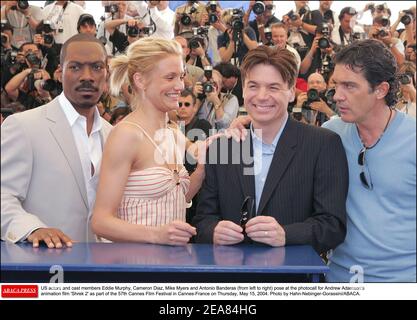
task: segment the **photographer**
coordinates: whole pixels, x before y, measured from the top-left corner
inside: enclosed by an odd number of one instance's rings
[[[348,45],[354,41],[354,33],[359,33],[363,34],[365,31],[358,26],[355,26],[355,30],[353,29],[352,24],[352,19],[357,15],[357,11],[352,7],[344,7],[341,11],[338,17],[339,22],[339,26],[333,29],[331,36],[332,41],[337,45],[344,46]]]
[[[207,47],[206,49],[208,39],[207,37],[208,27],[196,27],[192,29],[194,34],[192,38],[188,40],[189,53],[186,60],[187,64],[193,65],[198,67],[203,68],[207,66],[211,66],[211,61],[207,53]]]
[[[42,16],[41,12],[41,8],[37,7],[38,6],[29,5],[28,1],[2,1],[1,16],[1,20],[7,20],[9,24],[13,27],[13,37],[11,38],[11,42],[12,46],[18,48],[24,43],[32,41],[33,34]]]
[[[390,50],[396,59],[398,64],[400,65],[405,61],[404,50],[404,46],[400,39],[393,37],[389,27],[389,19],[388,21],[388,25],[385,21],[385,17],[381,16],[377,16],[379,17],[374,18],[373,23],[369,31],[368,37],[372,39],[372,38],[380,41],[386,45]]]
[[[51,96],[49,92],[55,89],[56,85],[55,81],[51,80],[49,73],[41,67],[42,61],[42,54],[37,44],[32,43],[26,43],[21,46],[19,53],[25,57],[26,66],[24,70],[17,74],[5,85],[5,89],[8,95],[12,100],[21,102],[28,110],[39,106],[51,100]]]
[[[255,31],[257,42],[268,43],[264,32],[265,28],[269,28],[271,24],[280,22],[279,19],[274,16],[275,4],[274,6],[273,1],[259,1],[251,0],[249,6],[249,7],[244,16],[244,21],[245,25],[248,25]],[[252,11],[256,15],[255,19],[249,22],[249,18]]]
[[[116,19],[114,20],[110,20],[105,23],[105,27],[110,36],[109,37],[110,41],[114,47],[114,52],[123,53],[131,43],[135,41],[141,37],[145,36],[146,30],[149,30],[143,23],[138,20],[134,19]],[[119,28],[121,26],[125,26],[126,34],[120,31]]]
[[[33,39],[33,43],[39,46],[42,52],[42,56],[47,59],[47,63],[45,67],[46,70],[50,75],[52,77],[59,64],[59,57],[62,45],[55,42],[54,31],[51,26],[50,22],[46,21],[41,21],[36,29],[36,33]]]
[[[200,80],[203,76],[204,72],[202,68],[192,65],[187,63],[186,60],[191,50],[189,47],[188,42],[186,39],[180,36],[176,36],[175,39],[181,46],[185,68],[185,72],[186,74],[184,79],[184,83],[186,88],[190,88],[194,87],[195,83]]]
[[[330,39],[329,34],[330,36],[329,27],[327,24],[322,24],[324,25],[317,29],[317,33],[310,50],[305,56],[301,63],[300,70],[300,78],[307,79],[312,73],[319,72],[327,79],[331,72],[333,68],[332,63],[332,58],[334,54],[333,45]]]
[[[44,7],[42,11],[42,21],[51,21],[51,27],[56,31],[55,36],[55,43],[62,44],[72,36],[78,33],[77,28],[77,23],[80,17],[84,12],[83,8],[76,4],[71,1],[56,1]]]
[[[174,32],[175,36],[180,35],[188,40],[193,36],[192,29],[194,27],[198,27],[202,25],[202,21],[203,15],[206,11],[205,3],[198,1],[187,1],[186,3],[176,8],[175,13],[175,19]]]
[[[221,92],[222,88],[223,78],[219,72],[206,67],[204,74],[204,82],[197,82],[193,89],[193,93],[197,98],[196,106],[199,111],[198,111],[197,115],[199,119],[205,119],[210,123],[212,127],[218,130],[223,129],[227,129],[232,121],[235,119],[238,113],[239,106],[237,98],[232,93],[224,94]]]
[[[330,108],[328,104],[328,100],[326,92],[327,86],[325,81],[322,75],[318,73],[312,73],[308,78],[308,89],[307,93],[301,93],[297,98],[296,110],[295,107],[293,110],[301,111],[302,121],[313,125],[320,126],[331,117],[336,115],[336,112]]]
[[[217,40],[219,35],[223,34],[227,29],[226,25],[222,19],[222,10],[219,4],[219,1],[208,1],[206,8],[207,13],[203,14],[202,20],[207,22],[204,23],[209,26],[207,36],[208,40],[207,51],[211,59],[213,66],[221,62],[221,58],[219,52]]]
[[[77,24],[77,29],[78,33],[89,34],[93,35],[95,38],[97,34],[97,27],[93,16],[89,14],[85,13],[80,16],[78,21]]]
[[[288,43],[296,49],[299,53],[302,59],[307,52],[309,47],[311,47],[316,31],[317,26],[322,25],[322,18],[320,13],[316,11],[310,11],[308,5],[308,1],[294,1],[295,5],[295,10],[292,10],[282,17],[282,21],[286,26],[289,31]]]
[[[271,29],[272,43],[276,46],[280,48],[284,48],[288,50],[294,54],[296,58],[298,70],[300,70],[301,63],[301,59],[299,53],[291,46],[287,43],[288,37],[288,33],[286,27],[283,23],[276,23],[271,25]]]
[[[134,18],[128,15],[127,14],[127,1],[107,1],[108,5],[104,5],[104,9],[106,16],[102,16],[101,19],[102,20],[98,27],[97,35],[96,37],[101,40],[105,47],[108,55],[116,55],[116,49],[113,44],[109,39],[110,35],[107,29],[108,25],[112,26],[113,21],[118,21],[119,23],[114,24],[114,28],[117,28],[117,30],[126,35],[127,33],[127,29],[126,22]]]
[[[416,116],[416,66],[413,62],[405,61],[401,66],[399,70],[399,78],[400,86],[399,99],[397,104],[396,109],[409,115],[415,118]]]
[[[139,15],[141,21],[147,26],[154,25],[154,31],[149,37],[169,39],[167,40],[174,39],[174,30],[175,14],[169,7],[169,1],[133,1]]]
[[[256,35],[253,29],[250,26],[244,27],[243,17],[244,13],[239,9],[230,9],[228,10],[224,10],[222,18],[227,27],[226,32],[219,36],[217,41],[218,43],[219,53],[223,62],[229,62],[233,57],[235,65],[239,65],[248,51],[254,49],[258,46],[256,39]]]
[[[17,49],[11,45],[11,41],[13,34],[13,28],[6,20],[2,20],[1,23],[1,70],[2,68],[1,77],[1,88],[4,88],[4,86],[13,76],[17,72],[18,66],[16,66]]]
[[[229,62],[226,63],[222,62],[214,66],[213,70],[217,70],[222,76],[223,81],[222,84],[222,88],[221,92],[225,94],[231,93],[238,98],[239,106],[243,106],[244,100],[243,102],[242,83],[241,76],[239,68]]]

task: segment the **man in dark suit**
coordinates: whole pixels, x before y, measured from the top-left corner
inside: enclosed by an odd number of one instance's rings
[[[193,221],[197,229],[196,242],[207,242],[222,245],[232,245],[243,241],[264,243],[273,246],[296,245],[308,244],[313,246],[317,252],[322,253],[334,248],[344,240],[346,232],[346,209],[345,205],[348,187],[348,175],[346,155],[339,136],[330,131],[296,122],[288,117],[287,106],[294,99],[297,65],[294,54],[284,49],[261,46],[248,53],[241,68],[243,81],[245,106],[251,119],[249,138],[242,142],[224,139],[216,142],[209,149],[206,170],[206,178],[202,189],[197,214]],[[214,154],[219,155],[221,159],[215,159]]]

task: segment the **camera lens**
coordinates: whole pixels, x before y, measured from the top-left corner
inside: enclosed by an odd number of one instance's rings
[[[29,6],[29,5],[28,1],[17,1],[17,6],[22,10],[26,10]]]
[[[189,45],[190,49],[195,49],[199,47],[199,40],[196,38],[191,38],[189,42]]]
[[[299,10],[299,14],[300,16],[304,15],[307,11],[308,10],[304,7]]]
[[[401,22],[406,26],[410,24],[411,23],[411,19],[409,15],[406,15],[401,18]]]
[[[323,37],[318,40],[318,45],[320,49],[325,49],[330,48],[330,43],[328,39]]]
[[[181,23],[185,26],[187,26],[191,24],[191,17],[189,15],[185,14],[183,14],[180,21],[181,21]]]
[[[41,62],[41,61],[37,56],[36,54],[32,53],[28,53],[26,56],[26,58],[31,65],[34,66],[39,66]]]
[[[210,93],[214,91],[214,88],[212,83],[208,82],[207,82],[203,84],[203,89],[204,93]]]
[[[56,82],[52,79],[46,79],[48,80],[44,80],[41,85],[42,89],[46,91],[51,91],[55,90],[56,86]]]
[[[48,45],[53,43],[54,39],[52,35],[48,34],[44,34],[43,36],[44,42],[45,44],[49,44]]]
[[[130,37],[137,37],[139,34],[139,30],[137,26],[132,26],[127,28],[127,35]]]
[[[407,85],[411,83],[411,81],[410,77],[406,74],[403,74],[399,76],[399,80],[402,85]]]
[[[253,11],[256,15],[260,15],[264,13],[265,9],[265,4],[261,1],[257,1],[253,6]]]
[[[318,91],[315,89],[309,89],[307,93],[308,102],[309,101],[318,101],[320,100]]]

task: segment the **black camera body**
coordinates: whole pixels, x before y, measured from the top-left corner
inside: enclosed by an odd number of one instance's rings
[[[329,23],[334,23],[333,14],[332,10],[328,9],[330,10],[325,11],[323,15],[323,18],[324,22]]]
[[[203,93],[197,95],[199,100],[203,100],[206,98],[206,94],[214,91],[214,85],[212,79],[213,66],[205,66],[204,69],[204,75],[207,80],[208,81],[203,82],[202,85],[203,89]]]
[[[291,11],[287,13],[287,15],[291,21],[294,21],[298,19],[298,15],[295,13],[294,12],[292,9]]]
[[[388,16],[382,16],[381,19],[381,24],[384,28],[385,27],[389,26],[390,22],[390,20]]]
[[[114,14],[118,12],[119,10],[119,8],[117,4],[109,4],[111,5],[107,5],[103,8],[105,8],[105,12],[108,13]]]
[[[46,33],[51,33],[55,30],[52,27],[51,22],[47,20],[43,21],[42,27],[42,31]]]
[[[198,4],[194,2],[190,9],[188,14],[184,12],[181,16],[180,21],[182,25],[187,26],[191,24],[192,22],[192,20],[191,15],[195,14],[197,12]]]
[[[232,27],[232,30],[236,33],[241,33],[244,28],[244,23],[243,21],[244,13],[243,9],[233,9],[231,18],[230,23]]]
[[[4,46],[8,41],[8,37],[6,35],[2,34],[1,37],[1,45]]]
[[[126,32],[129,37],[138,37],[140,32],[138,26],[134,25],[136,26],[126,26]]]
[[[208,32],[208,28],[206,27],[194,27],[193,30],[193,37],[190,39],[188,44],[190,49],[197,49],[200,45],[203,49],[204,47],[204,37],[207,37]]]
[[[330,74],[334,69],[334,63],[330,55],[326,54],[322,59],[321,64],[320,74],[322,74],[326,80],[326,76]]]
[[[29,52],[26,56],[27,61],[30,63],[32,68],[40,67],[41,61],[41,60],[35,53]]]
[[[272,41],[272,32],[271,28],[268,27],[264,29],[264,34],[267,41],[268,42],[264,45],[270,46],[272,46],[275,44]]]
[[[208,14],[209,24],[213,24],[217,22],[218,21],[217,10],[217,1],[209,1],[208,8]]]
[[[44,43],[49,45],[53,44],[54,40],[54,39],[53,35],[49,34],[44,34],[43,37]]]
[[[331,47],[330,38],[330,27],[327,23],[323,23],[320,29],[319,30],[320,33],[323,34],[323,38],[322,36],[318,41],[318,45],[320,49],[326,49]]]

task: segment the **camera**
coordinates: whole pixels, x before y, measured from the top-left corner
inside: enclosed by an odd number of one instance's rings
[[[56,89],[57,86],[55,81],[52,79],[48,79],[44,80],[40,79],[39,80],[35,80],[34,85],[34,87],[37,89],[41,89],[50,92]]]
[[[403,10],[403,12],[407,15],[405,15],[401,18],[401,22],[402,22],[404,26],[406,26],[410,24],[414,18],[414,15],[412,11],[410,10]]]
[[[29,5],[28,1],[17,1],[17,6],[13,6],[12,5],[11,10],[17,10],[18,7],[20,10],[24,10],[28,9]]]
[[[41,60],[35,53],[29,52],[26,56],[27,61],[29,62],[32,68],[36,67],[40,67],[41,61]]]
[[[217,22],[218,21],[217,10],[217,1],[211,1],[210,0],[208,9],[209,9],[208,15],[209,23],[212,24]]]
[[[320,72],[324,77],[326,80],[326,76],[330,73],[331,73],[334,68],[334,64],[330,55],[326,54],[322,59]]]
[[[375,37],[382,37],[380,38],[388,36],[388,34],[384,29],[380,29],[374,36]]]
[[[254,4],[252,9],[255,15],[260,15],[264,13],[265,11],[265,3],[264,5],[263,1],[256,1],[255,4]]]
[[[118,12],[119,10],[118,5],[116,4],[110,4],[112,5],[107,5],[103,8],[105,8],[105,12],[108,13],[114,14]]]
[[[266,45],[271,46],[273,46],[274,45],[272,41],[272,32],[271,28],[268,27],[264,29],[264,31],[265,37],[267,41]]]
[[[289,17],[291,21],[294,21],[298,19],[298,15],[295,13],[294,12],[292,9],[290,12],[288,12],[287,16]]]
[[[234,32],[237,33],[241,32],[244,28],[244,24],[243,19],[244,14],[243,9],[233,9],[232,14],[231,22],[230,23]]]
[[[189,48],[192,49],[196,49],[201,45],[204,49],[204,40],[203,36],[206,36],[208,32],[208,29],[204,27],[194,27],[193,30],[193,36],[189,41]]]
[[[328,10],[324,12],[323,17],[324,22],[329,23],[333,22],[333,14],[332,10]]]
[[[134,25],[136,26],[127,26],[127,30],[126,32],[129,37],[138,37],[139,35],[139,31],[140,33],[138,26]]]
[[[182,24],[185,26],[187,26],[191,24],[192,20],[191,15],[196,13],[197,12],[198,4],[196,3],[194,3],[191,7],[188,14],[187,13],[183,13],[180,19],[181,24]]]
[[[210,93],[214,91],[214,86],[212,80],[212,75],[213,67],[211,66],[205,66],[204,69],[204,76],[208,80],[202,83],[203,93],[199,94],[198,95],[198,99],[201,100],[205,99],[207,93]]]
[[[409,75],[407,74],[400,74],[399,77],[399,81],[401,84],[402,85],[407,85],[411,83],[411,79]]]
[[[381,24],[384,28],[385,27],[389,26],[390,21],[388,16],[382,16],[381,19]]]
[[[52,44],[53,44],[54,40],[54,39],[53,35],[49,34],[44,34],[43,37],[44,43],[49,45]]]
[[[318,45],[320,49],[326,49],[331,47],[330,40],[329,41],[330,32],[330,28],[328,24],[324,22],[320,28],[316,31],[324,35],[318,41]]]
[[[51,33],[55,30],[52,27],[51,22],[47,20],[45,20],[44,22],[43,20],[42,30],[43,32],[47,33]]]

